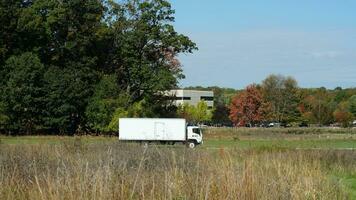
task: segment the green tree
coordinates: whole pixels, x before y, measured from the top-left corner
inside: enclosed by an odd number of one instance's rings
[[[25,1],[10,0],[0,2],[0,20],[2,27],[0,31],[0,84],[3,108],[1,112],[3,118],[15,119],[12,104],[23,104],[21,98],[15,99],[9,94],[5,92],[4,87],[9,85],[19,70],[5,65],[6,61],[15,56],[20,56],[27,52],[36,55],[41,67],[42,78],[38,82],[41,89],[41,102],[35,118],[24,115],[26,119],[11,121],[13,129],[31,129],[35,127],[46,128],[59,132],[72,134],[83,129],[87,125],[95,129],[101,129],[107,125],[111,116],[115,114],[117,109],[122,109],[129,114],[147,116],[164,116],[169,110],[170,116],[175,110],[174,106],[169,106],[169,102],[164,100],[158,91],[164,91],[176,86],[178,80],[184,77],[177,56],[181,53],[189,53],[197,49],[195,44],[187,37],[176,32],[172,24],[174,11],[169,3],[163,0],[144,1],[128,0],[118,2],[95,0],[75,0],[67,1],[47,0]],[[112,86],[116,85],[121,96],[128,98],[124,106],[116,106],[118,96],[99,96],[97,86],[104,76],[116,76],[116,81]],[[37,68],[32,67],[26,73],[36,73]],[[14,99],[8,105],[7,99]],[[32,98],[34,94],[28,93]]]
[[[228,125],[232,122],[231,121],[229,118],[229,112],[230,112],[229,108],[225,105],[220,103],[220,104],[215,105],[215,109],[213,110],[212,117],[212,122],[215,124],[224,125]]]
[[[89,100],[89,102],[86,108],[86,115],[87,123],[90,129],[95,130],[96,132],[100,131],[103,132],[112,131],[108,127],[112,119],[117,108],[124,108],[125,110],[125,105],[128,99],[121,95],[119,90],[117,86],[117,78],[113,75],[104,75],[101,80],[95,87],[93,96]]]
[[[196,106],[193,113],[193,120],[198,123],[211,121],[212,115],[212,111],[208,109],[207,103],[204,101],[200,101]]]
[[[335,95],[334,100],[336,103],[340,103],[340,102],[345,100],[347,99],[347,95],[346,91],[341,88],[342,87],[338,87],[333,91],[335,91]]]
[[[117,132],[119,128],[119,119],[122,118],[129,117],[128,111],[121,107],[120,107],[118,108],[117,108],[113,114],[113,115],[109,124],[105,129],[105,131],[112,132]]]
[[[93,59],[97,59],[97,53],[99,49],[95,48],[98,40],[98,33],[103,25],[102,20],[104,17],[105,7],[101,1],[93,0],[82,1],[82,0],[61,1],[53,0],[38,0],[36,1],[28,1],[30,5],[22,9],[18,21],[17,31],[22,32],[22,46],[26,49],[38,52],[43,63],[63,67],[65,68],[68,63],[79,62],[83,64],[84,60]],[[97,67],[97,64],[90,67]]]
[[[106,128],[105,126],[105,131],[110,132],[117,132],[120,118],[129,117],[153,117],[153,115],[152,111],[148,105],[146,105],[146,101],[144,100],[140,100],[142,101],[136,102],[128,107],[117,107],[112,117],[110,122]],[[128,99],[126,96],[124,99]]]
[[[352,113],[354,118],[356,118],[356,95],[354,95],[350,97],[349,102],[349,109],[351,113]]]
[[[6,109],[7,107],[5,103],[0,101],[0,130],[4,130],[6,127],[6,126],[9,122],[9,117],[7,115]]]
[[[42,124],[42,118],[44,114],[44,98],[45,92],[43,86],[44,81],[43,78],[45,70],[44,66],[40,61],[38,57],[32,53],[25,53],[18,56],[11,56],[6,62],[4,71],[6,72],[5,83],[1,88],[2,90],[2,102],[6,102],[6,109],[4,104],[2,104],[2,110],[6,110],[7,114],[3,115],[5,119],[10,118],[8,120],[10,128],[15,130],[30,133],[33,129]]]
[[[57,67],[53,67],[46,72],[45,75],[46,97],[45,102],[46,115],[45,120],[45,125],[61,132],[62,133],[69,133],[74,134],[78,129],[82,129],[85,124],[85,109],[92,94],[94,85],[92,84],[96,78],[91,69],[78,66],[77,70],[70,69],[62,69]]]
[[[31,1],[9,0],[4,1],[0,1],[0,22],[1,26],[0,33],[0,67],[4,67],[5,62],[8,58],[14,54],[19,54],[20,52],[24,52],[22,43],[22,36],[26,36],[19,31],[17,31],[18,25],[18,20],[21,14],[23,9],[31,5]],[[2,80],[0,75],[0,84]]]
[[[325,88],[319,88],[312,94],[310,94],[304,98],[303,103],[304,108],[303,117],[305,119],[311,123],[318,124],[319,126],[324,125],[328,125],[334,121],[333,113],[337,105],[333,100],[332,102],[332,96],[327,91]]]
[[[91,95],[93,86],[97,81],[98,60],[96,50],[100,50],[95,45],[97,42],[97,32],[102,26],[101,20],[104,16],[104,7],[102,2],[94,0],[84,1],[79,0],[67,1],[62,2],[53,0],[40,0],[36,1],[17,1],[13,6],[5,5],[5,3],[0,4],[2,10],[11,9],[4,14],[0,19],[8,19],[12,16],[11,23],[5,21],[6,29],[2,29],[1,34],[6,35],[5,39],[1,41],[2,45],[7,47],[5,54],[1,54],[6,57],[12,54],[18,54],[25,51],[30,51],[37,55],[45,66],[45,79],[41,85],[46,88],[46,94],[43,94],[45,103],[42,107],[42,112],[45,116],[43,121],[43,125],[56,129],[60,129],[64,132],[74,132],[83,122],[84,111],[88,99]]]
[[[177,115],[180,117],[185,119],[189,122],[195,122],[194,115],[195,111],[195,107],[187,103],[186,103],[179,105],[177,109]]]
[[[272,120],[275,120],[279,122],[288,122],[295,121],[300,115],[298,108],[298,104],[300,100],[297,93],[298,91],[298,87],[297,82],[294,78],[290,77],[286,77],[281,75],[276,75],[272,74],[263,81],[261,86],[264,100],[270,105],[271,111],[271,116]]]
[[[177,113],[179,117],[185,118],[188,122],[193,123],[198,123],[207,122],[211,120],[212,116],[212,110],[209,110],[207,105],[206,102],[202,101],[201,101],[195,106],[191,105],[187,103],[185,103],[181,105],[178,106]]]
[[[114,21],[112,22],[115,35],[114,47],[119,50],[112,57],[113,62],[117,63],[117,71],[119,75],[121,83],[119,86],[131,96],[131,101],[136,101],[145,98],[147,99],[153,97],[159,91],[164,91],[176,86],[178,80],[184,77],[179,63],[176,56],[180,53],[189,53],[197,49],[195,44],[187,37],[176,32],[172,24],[174,11],[168,1],[161,0],[145,1],[128,0],[126,3],[118,4],[112,2],[111,6],[114,8],[111,17]]]

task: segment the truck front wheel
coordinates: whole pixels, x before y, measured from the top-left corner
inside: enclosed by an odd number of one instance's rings
[[[195,148],[196,145],[195,142],[191,141],[190,140],[187,144],[188,147],[192,149]]]

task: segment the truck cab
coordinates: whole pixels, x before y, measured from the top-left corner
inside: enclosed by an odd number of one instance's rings
[[[194,148],[196,145],[204,143],[203,142],[203,140],[201,128],[197,126],[187,126],[187,146],[190,148]]]

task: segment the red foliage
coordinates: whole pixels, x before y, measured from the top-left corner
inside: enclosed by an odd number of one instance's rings
[[[305,113],[306,111],[305,105],[303,104],[299,104],[298,107],[299,112],[301,113]]]
[[[257,89],[255,85],[248,85],[244,91],[236,95],[232,100],[230,107],[230,116],[229,116],[231,120],[234,124],[236,126],[244,126],[248,124],[250,125],[261,120],[263,111],[262,110],[262,104],[263,102],[262,95],[261,91]]]
[[[337,122],[341,123],[343,127],[346,127],[350,125],[352,120],[353,116],[350,112],[346,111],[344,111],[336,110],[333,114],[336,121]]]

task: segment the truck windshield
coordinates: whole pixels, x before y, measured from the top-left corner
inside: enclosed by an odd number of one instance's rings
[[[193,133],[195,133],[199,135],[201,134],[201,132],[199,128],[194,128],[192,129]]]

